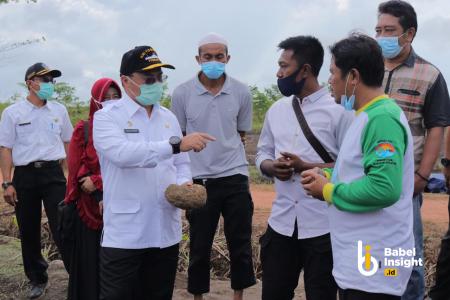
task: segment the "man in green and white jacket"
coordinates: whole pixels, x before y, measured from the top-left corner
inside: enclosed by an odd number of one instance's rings
[[[315,198],[322,199],[330,203],[329,216],[334,265],[333,274],[338,285],[340,299],[362,299],[366,300],[399,299],[405,290],[413,265],[422,262],[414,261],[414,249],[412,209],[411,199],[414,185],[414,167],[412,138],[407,119],[397,104],[384,93],[381,87],[384,73],[382,54],[375,40],[364,35],[354,35],[331,46],[332,59],[330,69],[331,75],[329,81],[333,94],[348,110],[356,109],[356,117],[348,130],[341,147],[334,169],[313,169],[302,173],[302,185]]]

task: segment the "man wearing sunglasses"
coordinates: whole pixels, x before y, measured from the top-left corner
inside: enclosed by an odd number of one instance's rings
[[[100,299],[171,299],[173,290],[178,258],[179,244],[181,237],[181,211],[166,200],[165,191],[169,184],[190,185],[192,179],[187,151],[202,151],[214,138],[206,134],[196,133],[183,137],[176,117],[167,109],[159,105],[163,92],[163,83],[167,76],[162,73],[162,68],[174,69],[173,66],[161,62],[153,48],[148,46],[141,46],[124,53],[120,69],[121,82],[125,92],[121,99],[96,112],[94,116],[93,137],[100,163],[103,182],[104,224],[100,255]]]
[[[20,233],[24,270],[31,283],[30,299],[36,298],[43,294],[48,279],[47,270],[48,265],[41,253],[41,202],[43,202],[53,238],[60,249],[60,242],[56,224],[57,204],[64,198],[66,187],[66,180],[60,163],[66,158],[67,148],[71,138],[73,129],[66,109],[63,105],[51,100],[54,90],[54,78],[61,76],[61,72],[57,70],[52,70],[42,63],[37,63],[28,68],[25,75],[25,82],[28,89],[28,96],[24,100],[11,105],[4,110],[0,124],[1,167],[3,178],[4,201],[15,207],[16,215]],[[13,166],[14,175],[11,181]]]
[[[189,210],[186,215],[190,225],[190,260],[188,272],[188,291],[198,300],[202,299],[202,294],[209,292],[210,268],[210,255],[214,236],[220,216],[224,218],[224,230],[230,252],[231,276],[231,287],[234,291],[234,300],[242,299],[243,290],[255,284],[255,278],[253,268],[251,242],[253,203],[249,192],[248,175],[248,164],[244,149],[245,133],[252,128],[252,99],[248,87],[225,73],[225,67],[230,59],[226,40],[220,35],[210,33],[199,42],[196,60],[202,69],[194,77],[174,90],[171,109],[177,117],[183,132],[188,134],[197,131],[204,131],[216,137],[218,141],[200,153],[190,153],[194,182],[205,186],[207,193],[207,203],[203,208]]]

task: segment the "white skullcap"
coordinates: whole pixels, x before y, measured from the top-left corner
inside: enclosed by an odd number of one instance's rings
[[[199,47],[203,46],[203,45],[215,43],[222,44],[228,47],[227,42],[224,37],[216,33],[212,32],[208,34],[199,41],[198,46]]]

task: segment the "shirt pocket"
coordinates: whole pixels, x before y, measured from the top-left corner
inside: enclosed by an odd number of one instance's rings
[[[50,120],[45,124],[46,128],[46,132],[47,144],[50,145],[57,145],[60,141],[61,143],[61,127],[60,123],[54,120]]]
[[[131,198],[117,198],[110,202],[108,208],[111,213],[106,221],[110,228],[111,232],[116,232],[135,234],[138,227],[142,224],[143,220],[141,213],[141,205],[139,199],[135,199]]]
[[[17,141],[19,144],[28,144],[32,136],[33,131],[33,127],[31,123],[32,122],[23,122],[16,125],[16,129]]]

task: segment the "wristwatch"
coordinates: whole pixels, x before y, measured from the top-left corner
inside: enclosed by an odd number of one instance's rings
[[[2,184],[2,188],[5,190],[10,186],[12,186],[13,185],[11,181],[4,181]]]
[[[169,144],[172,146],[173,154],[177,154],[180,153],[181,138],[177,136],[173,136],[169,138]]]
[[[450,165],[450,159],[444,158],[441,159],[441,164],[445,167],[449,167]]]

